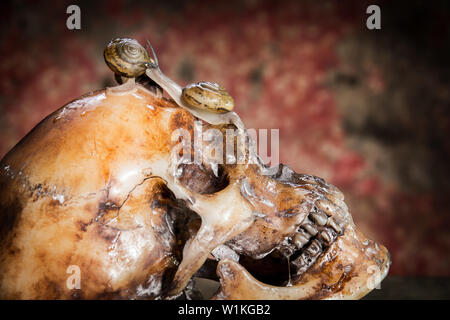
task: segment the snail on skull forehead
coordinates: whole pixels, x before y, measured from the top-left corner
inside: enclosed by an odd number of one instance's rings
[[[115,74],[122,79],[127,78],[135,78],[145,74],[167,92],[175,101],[179,106],[189,110],[193,115],[210,123],[214,124],[231,122],[232,123],[240,122],[234,112],[228,115],[235,105],[233,99],[223,87],[216,83],[208,82],[202,82],[190,84],[183,88],[176,83],[161,72],[156,55],[150,43],[148,42],[154,58],[150,57],[146,49],[135,40],[126,38],[119,38],[110,42],[106,48],[104,54],[106,63]],[[236,126],[241,127],[240,123]]]

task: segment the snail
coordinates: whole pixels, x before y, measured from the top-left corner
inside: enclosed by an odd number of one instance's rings
[[[152,63],[153,61],[148,55],[147,50],[140,45],[136,40],[127,38],[119,38],[110,42],[104,50],[104,57],[105,61],[109,67],[114,73],[115,79],[119,85],[129,83],[129,80],[132,84],[134,80],[155,94],[158,98],[162,97],[162,89],[152,80],[147,77],[145,73],[146,67],[145,63]],[[128,86],[123,87],[126,92]]]
[[[208,82],[202,82],[190,84],[183,88],[161,72],[157,58],[153,48],[149,41],[148,44],[152,52],[153,58],[150,57],[146,49],[135,40],[126,38],[119,38],[110,42],[106,48],[104,53],[104,57],[107,64],[114,73],[123,80],[138,77],[145,73],[151,79],[155,82],[181,107],[191,112],[194,116],[212,124],[216,124],[232,123],[240,130],[244,130],[244,126],[238,115],[232,111],[234,104],[233,99],[223,87],[216,83]]]
[[[183,103],[196,108],[210,111],[220,113],[231,111],[234,107],[234,103],[233,99],[223,87],[216,83],[210,82],[197,82],[199,83],[190,84],[182,89],[182,99]]]
[[[119,82],[126,82],[126,78],[130,79],[132,78],[136,78],[145,74],[146,68],[146,63],[151,63],[152,61],[148,54],[147,50],[139,44],[136,40],[127,38],[119,38],[111,41],[104,50],[104,59],[110,69],[115,73],[116,79]]]

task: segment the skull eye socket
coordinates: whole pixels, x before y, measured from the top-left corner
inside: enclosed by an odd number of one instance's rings
[[[194,192],[202,194],[212,194],[220,191],[226,188],[229,184],[229,180],[228,176],[225,172],[223,166],[219,165],[218,168],[218,175],[216,176],[211,168],[206,168],[205,166],[196,164],[179,164],[177,171],[177,175],[179,182],[185,186],[188,189]]]

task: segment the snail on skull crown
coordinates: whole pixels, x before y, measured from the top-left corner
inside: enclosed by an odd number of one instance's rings
[[[104,57],[107,64],[114,73],[119,83],[124,82],[130,78],[136,78],[145,74],[165,90],[175,101],[180,106],[187,109],[196,116],[210,123],[223,123],[224,117],[219,121],[209,114],[212,113],[226,113],[232,110],[234,106],[234,100],[223,87],[216,83],[208,82],[202,82],[190,84],[183,88],[162,73],[159,67],[156,55],[150,43],[148,43],[153,53],[153,58],[150,57],[146,49],[135,40],[126,38],[118,38],[109,43],[104,52]],[[228,121],[235,117],[225,117]]]
[[[152,63],[153,61],[149,56],[147,51],[136,40],[127,38],[119,38],[110,42],[104,50],[104,55],[105,61],[109,67],[114,73],[118,82],[126,82],[124,78],[137,78],[145,74],[146,67],[146,63]]]

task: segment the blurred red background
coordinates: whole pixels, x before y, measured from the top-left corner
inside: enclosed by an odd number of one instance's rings
[[[366,28],[366,9],[370,1],[230,1],[214,3],[210,1],[181,1],[145,2],[118,0],[94,2],[60,1],[56,2],[28,1],[2,3],[0,62],[0,155],[1,157],[46,115],[84,93],[113,85],[113,75],[103,61],[103,50],[108,41],[120,35],[135,38],[143,43],[149,38],[158,54],[162,71],[181,84],[204,80],[219,82],[231,93],[236,103],[236,110],[249,128],[280,128],[280,160],[299,172],[317,175],[334,184],[343,191],[356,224],[366,233],[389,249],[393,262],[391,274],[450,276],[450,144],[448,140],[450,129],[450,57],[449,4],[443,1],[378,2],[382,15],[382,29],[371,31]],[[66,7],[77,3],[81,9],[81,30],[66,29]]]

